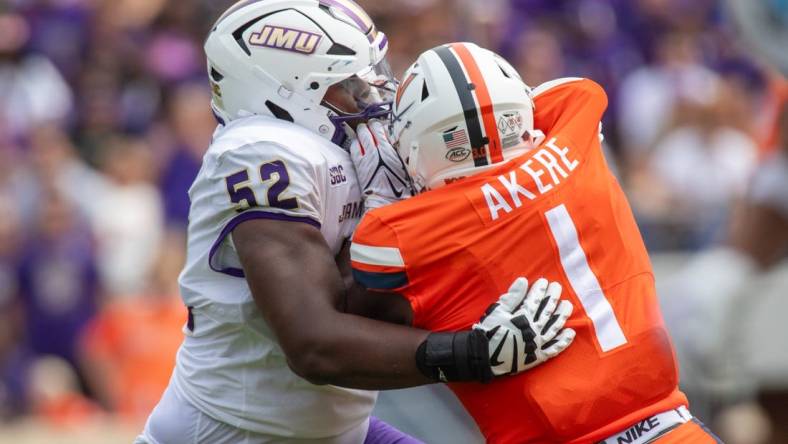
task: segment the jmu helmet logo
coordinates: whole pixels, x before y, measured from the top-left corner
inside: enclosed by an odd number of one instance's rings
[[[261,31],[252,33],[249,38],[249,44],[256,46],[265,47],[290,51],[306,54],[314,54],[322,37],[321,35],[305,31],[269,25],[266,25]]]

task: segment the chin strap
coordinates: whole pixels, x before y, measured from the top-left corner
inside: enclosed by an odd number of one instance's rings
[[[354,121],[367,122],[373,119],[379,119],[388,120],[391,115],[393,102],[384,102],[375,104],[367,105],[362,112],[350,114],[341,111],[334,105],[329,102],[324,100],[321,104],[330,110],[334,114],[328,117],[335,127],[335,131],[331,142],[347,150],[354,135],[349,124]]]

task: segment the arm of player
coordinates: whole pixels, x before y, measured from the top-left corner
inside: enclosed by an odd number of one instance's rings
[[[411,197],[413,193],[413,187],[405,167],[396,150],[391,144],[385,126],[378,120],[373,120],[366,124],[360,124],[356,131],[357,139],[351,144],[350,152],[364,196],[366,210],[378,208]]]
[[[233,232],[233,240],[255,301],[266,320],[275,333],[293,371],[313,383],[338,385],[366,389],[385,389],[406,387],[432,383],[418,369],[414,357],[419,346],[426,338],[429,332],[373,320],[341,312],[345,289],[334,259],[319,230],[309,225],[273,220],[252,220],[238,225]]]
[[[454,333],[434,333],[343,313],[341,309],[345,287],[335,262],[319,231],[311,225],[266,219],[254,219],[239,224],[233,232],[233,240],[255,301],[269,325],[275,333],[293,371],[313,383],[330,384],[362,389],[387,389],[408,387],[438,382],[467,381],[487,382],[497,375],[512,374],[530,368],[532,354],[544,351],[545,356],[556,354],[570,344],[573,337],[556,335],[566,320],[566,312],[553,319],[552,305],[547,301],[528,303],[538,292],[529,292],[530,299],[526,298],[527,283],[513,286],[487,314],[475,329]],[[528,309],[544,306],[542,314],[553,322],[537,323]],[[558,341],[551,344],[535,342],[533,332],[539,337],[546,333],[545,326]]]
[[[608,104],[608,99],[603,87],[590,79],[569,77],[552,80],[536,87],[533,91],[535,105],[534,122],[534,127],[541,130],[547,134],[563,133],[570,136],[580,147],[595,146],[597,140],[600,144],[603,140],[600,123]]]

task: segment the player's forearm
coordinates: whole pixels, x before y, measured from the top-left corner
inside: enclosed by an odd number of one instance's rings
[[[419,371],[416,361],[416,351],[429,333],[341,312],[343,295],[347,292],[336,263],[327,248],[320,232],[307,225],[265,220],[244,222],[235,229],[233,238],[254,299],[267,322],[275,333],[292,369],[298,374],[311,382],[369,389],[396,388],[420,385],[431,382]]]
[[[295,373],[316,384],[329,384],[352,388],[374,390],[404,388],[428,384],[434,382],[423,375],[416,365],[416,353],[419,346],[427,337],[429,332],[377,321],[353,315],[337,313],[332,319],[314,325],[307,337],[300,338],[296,346],[297,350],[290,354],[289,362]]]
[[[487,335],[479,331],[439,334],[364,318],[342,312],[342,299],[346,291],[336,264],[320,232],[310,225],[267,220],[242,222],[233,232],[233,240],[255,303],[278,339],[292,369],[298,374],[315,383],[341,385],[347,387],[369,389],[389,389],[415,386],[437,381],[488,381],[491,377]]]

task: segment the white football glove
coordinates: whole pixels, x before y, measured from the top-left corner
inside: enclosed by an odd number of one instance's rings
[[[379,120],[372,120],[366,124],[360,124],[356,129],[357,139],[351,144],[350,153],[365,200],[365,208],[369,210],[387,205],[407,198],[413,195],[411,182],[402,161],[389,140],[386,128]]]
[[[534,367],[554,357],[566,349],[572,342],[575,336],[575,330],[563,327],[573,310],[572,304],[567,300],[560,301],[562,287],[558,282],[550,283],[545,279],[538,279],[528,292],[528,280],[522,277],[515,280],[507,292],[500,297],[498,302],[489,307],[485,315],[473,328],[484,331],[489,340],[490,365],[495,376],[519,373]]]

